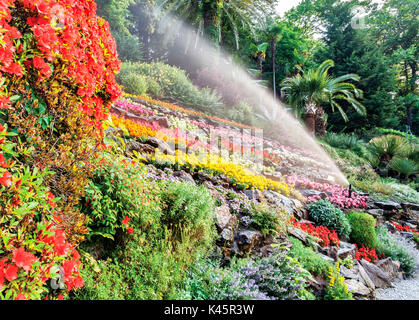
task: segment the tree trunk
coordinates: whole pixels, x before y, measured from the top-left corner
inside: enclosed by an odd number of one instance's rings
[[[216,35],[216,30],[219,26],[221,18],[221,10],[220,10],[223,0],[205,0],[203,3],[203,13],[204,25],[204,29],[208,36],[210,40],[217,44],[219,41],[217,33]]]
[[[323,108],[321,107],[317,107],[315,118],[315,128],[316,136],[323,137],[324,137],[326,130],[325,114]]]
[[[317,107],[315,103],[311,101],[306,102],[305,111],[305,124],[308,131],[314,136],[315,136],[316,130],[316,121]]]
[[[257,61],[258,59],[259,73],[259,79],[262,80],[263,68],[263,52],[258,52]]]
[[[275,36],[272,40],[271,50],[272,52],[272,56],[273,74],[273,85],[274,99],[276,99],[276,58],[275,60],[276,52],[276,39]]]
[[[306,113],[305,116],[305,125],[308,131],[314,136],[315,134],[315,125],[316,123],[315,118],[315,114],[310,113]]]

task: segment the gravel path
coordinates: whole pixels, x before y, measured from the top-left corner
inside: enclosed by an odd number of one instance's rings
[[[417,272],[414,278],[409,279],[396,282],[394,281],[393,283],[395,287],[387,289],[376,289],[376,299],[379,300],[419,300],[419,273]]]

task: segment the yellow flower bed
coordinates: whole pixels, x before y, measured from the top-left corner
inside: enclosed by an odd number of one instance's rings
[[[250,188],[254,189],[258,189],[262,191],[267,190],[272,190],[285,195],[289,195],[292,187],[284,182],[277,182],[260,175],[256,175],[244,167],[240,165],[226,161],[220,157],[207,152],[205,156],[198,157],[195,155],[189,155],[177,150],[174,155],[167,155],[157,152],[155,158],[156,161],[161,162],[168,162],[173,164],[177,163],[181,165],[190,165],[192,169],[193,167],[204,168],[216,171],[225,175],[238,181],[238,183],[246,185],[246,189]]]

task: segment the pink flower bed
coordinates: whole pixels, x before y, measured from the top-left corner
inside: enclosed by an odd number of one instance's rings
[[[154,112],[150,110],[148,110],[144,108],[140,105],[132,103],[126,100],[118,100],[113,104],[119,108],[120,108],[127,111],[135,111],[140,114],[147,115],[154,115]]]
[[[367,204],[366,202],[368,198],[367,196],[361,196],[353,191],[350,199],[349,194],[349,190],[341,185],[334,184],[320,183],[314,182],[306,178],[301,178],[291,175],[286,178],[286,183],[294,185],[296,188],[300,188],[311,189],[332,194],[325,198],[332,203],[341,207],[342,208],[367,208]],[[307,198],[307,202],[314,202],[322,199],[320,196],[312,196]]]

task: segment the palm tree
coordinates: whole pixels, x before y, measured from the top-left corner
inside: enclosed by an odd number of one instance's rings
[[[254,57],[256,58],[258,62],[259,74],[259,79],[262,79],[263,69],[263,61],[266,57],[266,51],[268,47],[268,43],[265,42],[258,45],[252,44],[251,47],[252,52]]]
[[[280,25],[274,22],[270,21],[269,23],[268,21],[267,31],[267,35],[271,42],[272,67],[273,69],[273,87],[274,97],[276,100],[276,45],[279,40],[281,40],[282,36],[281,33],[282,29]]]
[[[239,48],[239,33],[238,24],[240,23],[243,27],[247,28],[254,34],[255,34],[253,25],[262,24],[262,13],[266,12],[275,0],[158,0],[156,3],[158,7],[165,9],[167,13],[175,14],[198,28],[198,32],[205,32],[214,43],[221,44],[221,37],[222,21],[227,21],[231,26],[234,32],[237,49]]]
[[[337,108],[343,118],[346,122],[349,120],[339,101],[344,101],[354,108],[356,112],[362,115],[366,115],[366,108],[357,99],[362,97],[362,91],[356,88],[355,85],[345,81],[359,81],[360,77],[355,74],[349,74],[341,76],[337,78],[333,78],[328,75],[329,69],[335,66],[333,60],[326,60],[315,70],[304,71],[300,69],[301,74],[291,78],[286,78],[282,83],[282,88],[285,92],[288,103],[295,107],[299,113],[305,112],[305,122],[308,130],[315,134],[323,136],[325,131],[325,114],[322,105],[327,104],[331,106],[333,113]]]

